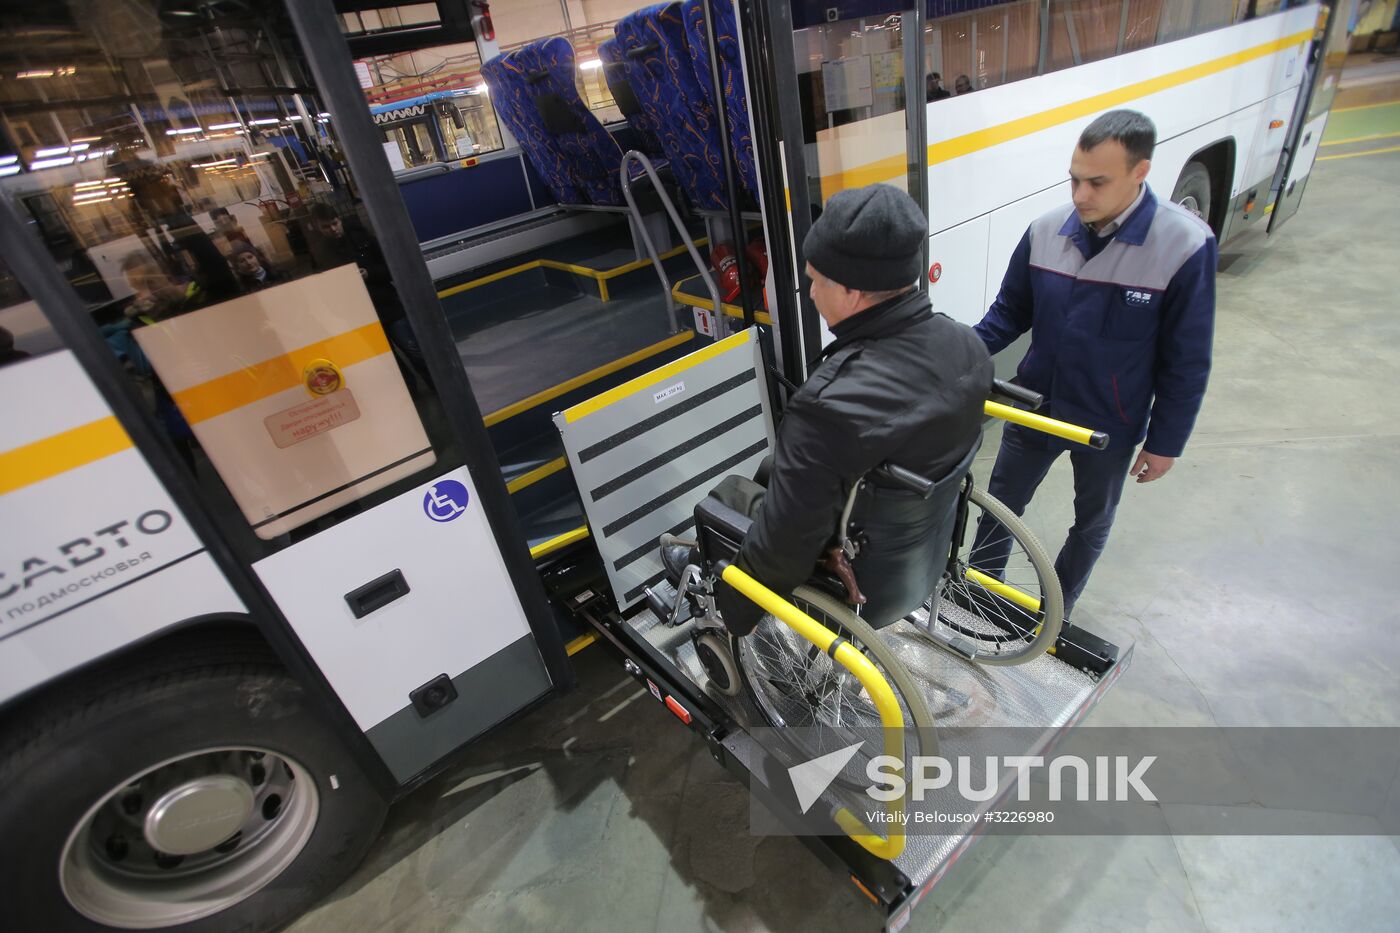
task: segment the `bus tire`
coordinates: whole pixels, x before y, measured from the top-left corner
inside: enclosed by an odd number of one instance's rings
[[[1212,203],[1211,192],[1211,179],[1209,169],[1200,161],[1191,161],[1184,167],[1173,191],[1171,200],[1210,224]]]
[[[134,664],[80,674],[9,718],[0,732],[0,835],[10,846],[0,886],[10,930],[89,930],[156,929],[204,933],[276,929],[331,891],[359,863],[382,824],[388,805],[307,698],[301,685],[261,649],[215,641],[147,655]]]

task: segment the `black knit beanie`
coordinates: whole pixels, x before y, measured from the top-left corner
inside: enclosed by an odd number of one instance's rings
[[[848,288],[863,291],[894,291],[910,286],[921,277],[921,248],[929,233],[927,220],[914,200],[901,190],[886,184],[875,184],[866,187],[839,192],[827,201],[824,212],[813,224],[803,243],[804,258],[821,274]]]

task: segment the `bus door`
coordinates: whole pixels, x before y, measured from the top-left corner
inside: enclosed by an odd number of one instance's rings
[[[775,95],[780,101],[797,101],[798,107],[782,106],[780,114],[793,239],[798,262],[804,236],[828,199],[841,190],[886,182],[908,192],[927,213],[925,98],[923,70],[923,7],[903,0],[866,0],[834,7],[805,3],[769,2],[767,12],[775,34],[772,54]],[[807,281],[798,265],[805,359],[814,358],[827,338],[805,292]]]
[[[1275,232],[1297,212],[1326,127],[1347,54],[1348,34],[1347,19],[1351,5],[1350,0],[1330,0],[1322,6],[1308,66],[1308,71],[1291,124],[1292,133],[1285,147],[1284,158],[1272,193],[1274,197],[1268,229],[1269,233]]]
[[[330,6],[268,2],[190,20],[155,4],[150,16],[80,21],[77,6],[51,10],[53,28],[34,32],[27,54],[72,66],[44,79],[6,83],[0,104],[10,231],[36,258],[10,257],[17,277],[50,319],[62,319],[96,355],[90,376],[106,396],[139,406],[142,420],[217,528],[229,575],[250,581],[253,602],[289,628],[397,783],[405,785],[473,737],[543,697],[568,676],[562,646],[406,215]],[[349,186],[316,181],[289,192],[276,185],[274,137],[292,138],[308,152],[347,158]],[[88,511],[96,522],[133,490],[118,478],[63,486],[62,510]],[[153,599],[143,609],[172,626],[190,622],[173,600]],[[38,228],[35,194],[44,194],[46,243],[17,224]],[[63,386],[36,384],[25,389],[37,399],[64,399]]]

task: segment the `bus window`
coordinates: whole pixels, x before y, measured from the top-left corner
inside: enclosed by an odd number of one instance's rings
[[[1199,34],[1227,26],[1243,18],[1248,6],[1247,0],[1163,0],[1161,19],[1156,42],[1160,44]]]
[[[1022,0],[970,13],[961,13],[933,20],[925,27],[925,56],[927,72],[940,74],[940,89],[951,94],[965,93],[1030,77],[1036,73],[1039,59],[1041,1],[1037,0]],[[942,99],[942,95],[934,94],[930,99]]]
[[[14,276],[7,262],[0,256],[0,367],[5,367],[49,353],[61,347],[61,342],[40,308]]]
[[[1120,51],[1119,43],[1123,26],[1124,0],[1050,0],[1050,53],[1049,70],[1056,70],[1108,58]]]
[[[602,0],[585,4],[570,3],[566,0],[526,0],[492,7],[492,16],[500,52],[506,53],[544,37],[561,36],[569,41],[575,51],[576,75],[580,96],[599,121],[605,124],[621,122],[623,117],[609,90],[598,53],[598,46],[613,38],[615,23],[644,5],[633,0]]]
[[[474,43],[458,43],[356,60],[356,68],[377,123],[384,127],[385,142],[395,144],[399,159],[389,155],[394,168],[410,168],[443,160],[467,159],[502,149],[503,143],[496,116],[480,74],[481,57]],[[360,34],[363,14],[345,14],[345,18],[357,17],[346,35]]]
[[[28,127],[0,189],[43,238],[103,338],[215,509],[262,554],[288,544],[420,481],[443,454],[441,418],[418,344],[380,250],[362,217],[349,171],[340,163],[333,122],[316,97],[282,6],[255,2],[245,11],[195,20],[156,12],[139,22],[115,16],[96,29],[60,9],[51,28],[32,33],[32,55],[61,64],[50,78],[0,83],[0,123]],[[131,59],[140,46],[137,68],[101,68],[95,63]]]
[[[812,199],[821,204],[838,191],[863,184],[856,169],[873,161],[908,166],[909,127],[904,76],[906,55],[918,56],[917,35],[906,36],[901,14],[896,13],[831,22],[818,22],[794,31],[794,55],[802,97],[804,133],[808,143],[806,160]],[[901,171],[888,182],[914,193],[921,181],[914,170]],[[912,98],[919,103],[925,98],[921,88]]]

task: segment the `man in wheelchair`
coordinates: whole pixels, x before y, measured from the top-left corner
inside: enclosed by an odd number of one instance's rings
[[[698,542],[662,537],[662,558],[674,583],[690,564],[710,566],[726,558],[783,597],[817,574],[818,580],[842,579],[841,593],[873,628],[888,624],[913,611],[933,593],[946,562],[958,489],[980,442],[983,405],[994,375],[990,356],[972,329],[932,310],[927,292],[914,284],[922,278],[921,246],[928,236],[928,222],[912,198],[890,185],[874,185],[834,195],[802,244],[812,301],[835,338],[824,350],[815,369],[786,405],[773,454],[755,478],[727,476],[696,509]],[[750,634],[762,618],[762,609],[721,581],[715,585],[715,604],[728,630],[737,636]],[[931,488],[899,477],[876,467],[889,462],[935,482]],[[862,532],[843,553],[843,519]],[[842,514],[863,477],[849,515]]]

